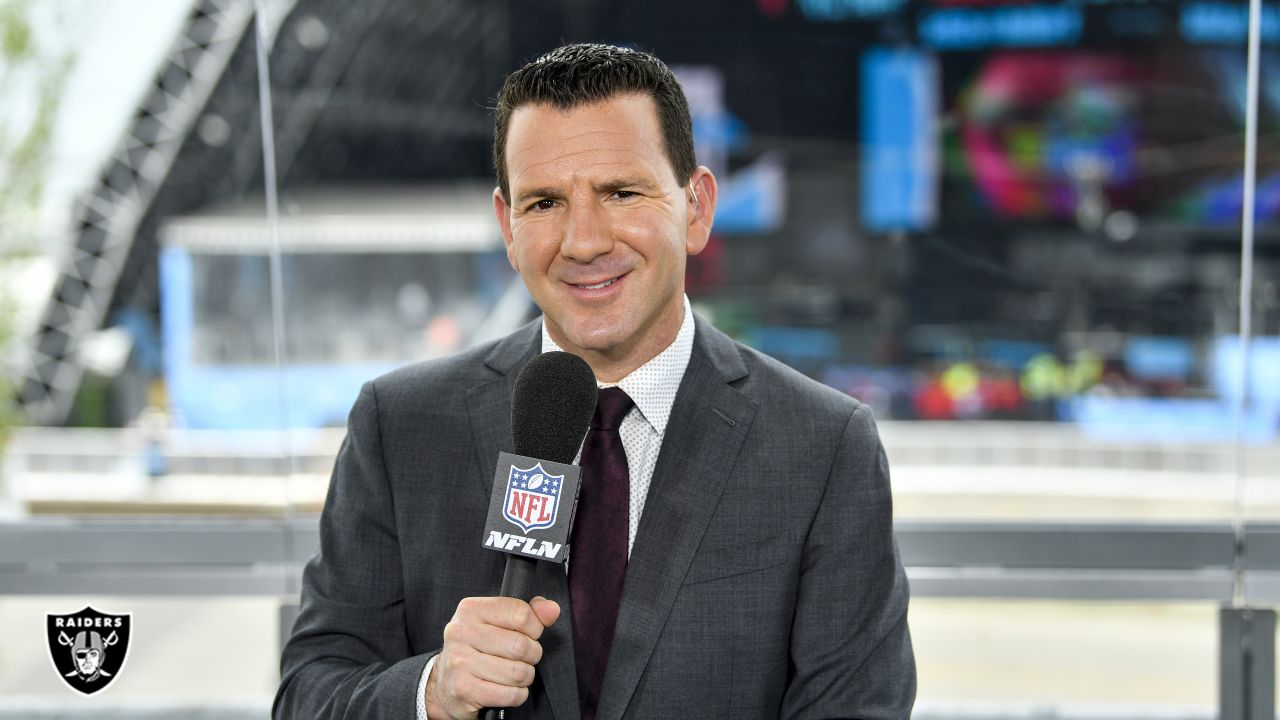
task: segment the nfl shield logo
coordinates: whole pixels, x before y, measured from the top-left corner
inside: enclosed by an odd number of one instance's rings
[[[532,530],[552,527],[556,521],[561,488],[565,475],[553,475],[543,469],[540,463],[530,468],[524,469],[512,466],[509,475],[503,509],[503,517],[526,532]]]
[[[119,614],[104,613],[87,606],[82,611],[67,615],[45,614],[48,646],[54,667],[64,682],[72,689],[85,695],[90,695],[104,689],[114,681],[126,661],[131,633],[131,613]]]

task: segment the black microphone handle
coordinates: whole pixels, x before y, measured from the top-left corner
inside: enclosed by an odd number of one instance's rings
[[[536,566],[539,561],[528,557],[511,554],[507,558],[500,593],[502,597],[518,598],[527,601],[531,599],[533,590],[533,580]]]
[[[526,601],[530,599],[533,588],[533,581],[536,565],[538,561],[531,558],[515,555],[508,555],[504,572],[500,593],[502,597],[518,598]],[[502,720],[502,710],[497,708],[488,708],[483,710],[480,716],[482,720]]]

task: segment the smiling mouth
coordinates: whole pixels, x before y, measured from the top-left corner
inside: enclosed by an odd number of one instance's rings
[[[618,276],[597,284],[591,285],[585,285],[575,284],[575,287],[586,289],[600,289],[609,286],[619,280],[621,276]]]

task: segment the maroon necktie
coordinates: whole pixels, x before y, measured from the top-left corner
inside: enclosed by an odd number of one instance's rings
[[[598,404],[581,452],[582,481],[572,534],[569,579],[574,645],[582,720],[594,720],[620,602],[628,556],[630,490],[628,465],[618,428],[634,402],[622,389],[613,387],[599,390]]]

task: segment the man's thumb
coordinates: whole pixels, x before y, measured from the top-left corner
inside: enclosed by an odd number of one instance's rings
[[[541,596],[537,596],[529,602],[535,614],[544,627],[549,627],[555,623],[561,613],[561,609],[558,603]]]

